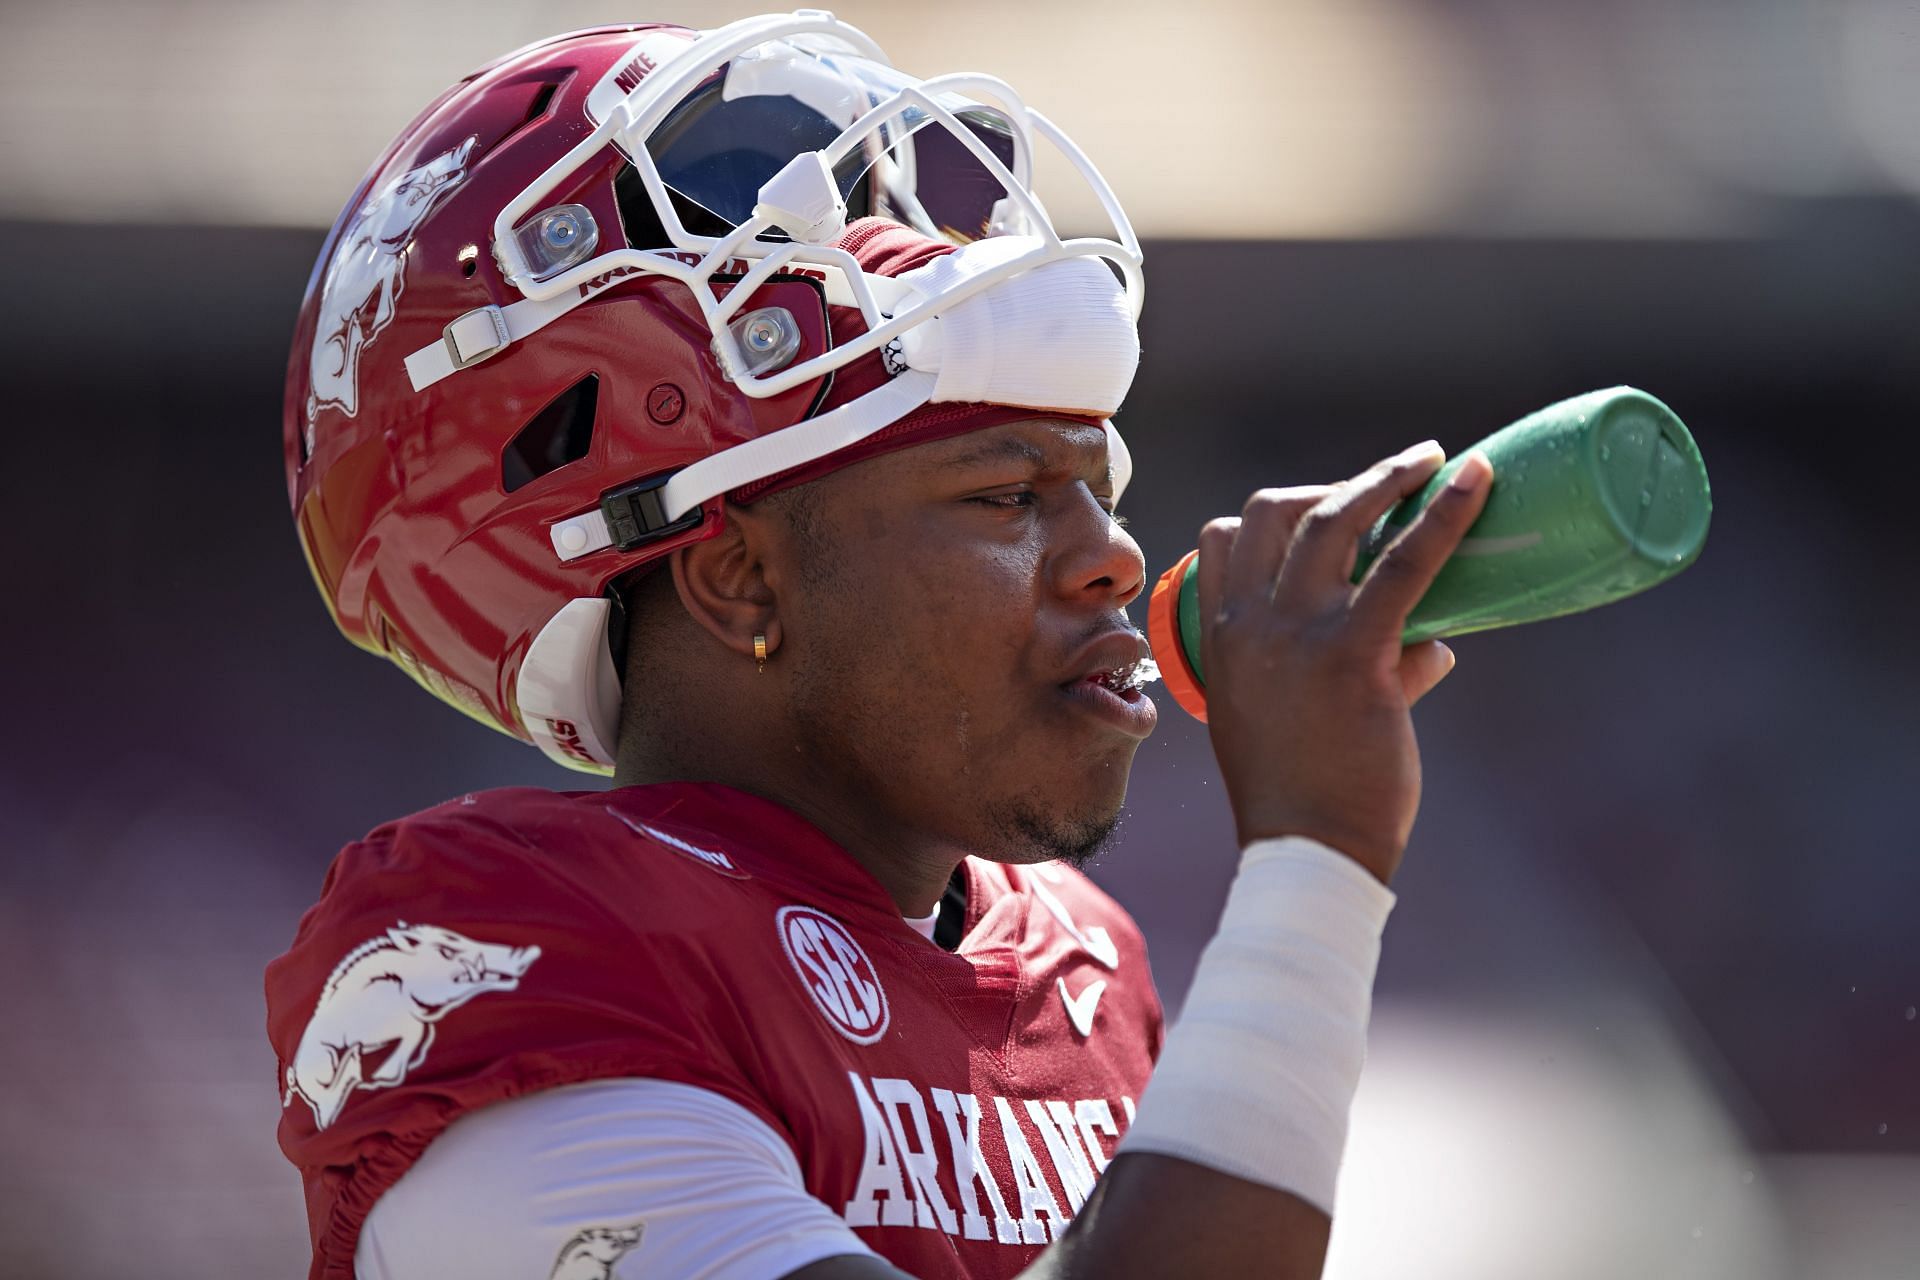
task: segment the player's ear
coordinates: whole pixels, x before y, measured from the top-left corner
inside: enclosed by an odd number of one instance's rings
[[[674,586],[687,615],[725,646],[750,661],[755,657],[755,636],[764,636],[768,653],[779,647],[780,629],[775,593],[767,578],[765,554],[769,546],[768,531],[754,513],[728,504],[724,529],[715,536],[674,551],[669,559]]]

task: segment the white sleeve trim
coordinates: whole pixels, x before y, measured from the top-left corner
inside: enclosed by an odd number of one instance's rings
[[[357,1280],[586,1280],[640,1280],[644,1277],[685,1277],[689,1280],[774,1280],[826,1257],[874,1254],[832,1209],[809,1195],[789,1144],[749,1110],[710,1091],[666,1081],[622,1078],[563,1087],[505,1102],[460,1118],[429,1146],[409,1172],[377,1201],[362,1230],[355,1258]]]

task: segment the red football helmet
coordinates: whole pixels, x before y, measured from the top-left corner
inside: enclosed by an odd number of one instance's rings
[[[436,696],[572,767],[610,773],[621,693],[608,642],[610,610],[624,576],[672,549],[718,532],[727,496],[740,502],[881,450],[1049,410],[1103,422],[1123,398],[1136,364],[1141,250],[1111,191],[1068,140],[999,81],[971,74],[919,81],[893,70],[870,39],[826,14],[806,11],[697,32],[667,25],[602,28],[561,36],[509,55],[459,82],[402,132],[365,178],[321,249],[296,328],[284,405],[285,459],[301,543],[338,626],[356,644],[389,657]],[[1061,238],[1028,185],[1037,141],[1055,145],[1092,189],[1113,224],[1114,238]],[[1120,484],[1129,467],[1109,424]]]

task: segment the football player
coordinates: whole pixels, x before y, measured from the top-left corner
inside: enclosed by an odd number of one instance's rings
[[[1142,555],[1113,513],[1132,467],[1111,421],[1135,373],[1141,251],[1117,201],[1075,146],[1004,83],[975,74],[916,81],[831,15],[806,10],[701,32],[655,25],[579,31],[507,55],[442,94],[377,160],[324,244],[299,320],[285,403],[286,460],[301,543],[339,628],[449,703],[613,789],[475,793],[381,827],[344,850],[268,983],[269,1031],[281,1065],[281,1147],[304,1174],[317,1279],[706,1277],[1317,1276],[1393,876],[1418,806],[1419,766],[1408,710],[1452,665],[1439,643],[1401,649],[1401,622],[1484,502],[1488,467],[1477,459],[1354,587],[1357,537],[1441,463],[1429,442],[1338,485],[1260,491],[1200,537],[1211,729],[1244,855],[1179,1026],[1165,1037],[1139,932],[1076,868],[1113,829],[1136,748],[1155,726],[1141,639],[1124,612],[1144,588]],[[1030,184],[1039,148],[1056,148],[1112,219],[1111,236],[1062,238]]]

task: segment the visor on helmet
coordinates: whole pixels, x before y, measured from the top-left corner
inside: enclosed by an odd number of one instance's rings
[[[688,230],[721,236],[750,218],[762,187],[798,153],[825,149],[866,112],[919,81],[858,53],[830,36],[799,36],[764,43],[732,59],[682,100],[647,138],[646,147]],[[833,171],[852,218],[878,214],[928,235],[964,244],[992,234],[1005,188],[967,147],[945,129],[923,129],[932,117],[910,102],[869,129]],[[934,95],[1007,168],[1025,182],[1029,165],[1005,112],[954,93]],[[649,236],[644,216],[629,203],[630,236]]]

